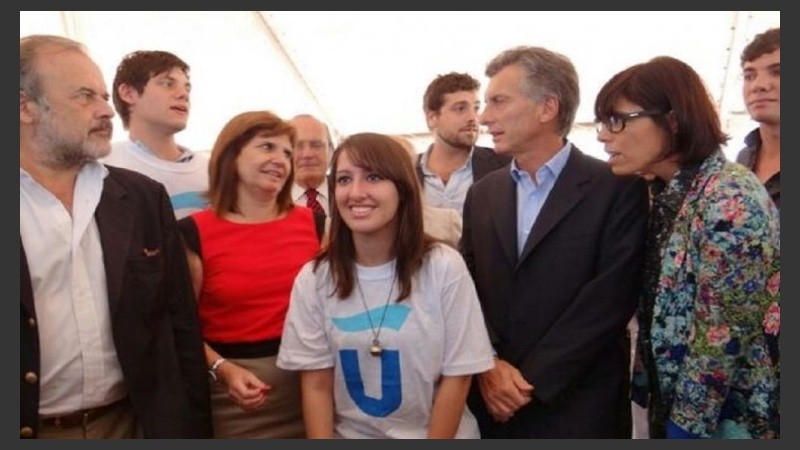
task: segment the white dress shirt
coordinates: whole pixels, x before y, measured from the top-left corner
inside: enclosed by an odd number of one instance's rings
[[[107,404],[126,396],[121,370],[113,343],[103,254],[98,227],[94,215],[100,199],[107,170],[101,163],[88,163],[81,170],[76,180],[72,215],[54,195],[37,182],[20,167],[20,233],[30,270],[40,343],[40,415],[44,417],[58,415]]]

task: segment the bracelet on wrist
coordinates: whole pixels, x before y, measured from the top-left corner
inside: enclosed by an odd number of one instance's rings
[[[215,382],[219,380],[218,371],[219,367],[225,362],[228,361],[224,358],[220,357],[213,362],[210,367],[208,371],[210,378]]]

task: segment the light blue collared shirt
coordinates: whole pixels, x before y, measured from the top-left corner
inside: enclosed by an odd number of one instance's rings
[[[472,159],[474,151],[474,146],[470,151],[465,164],[452,173],[446,185],[440,177],[429,170],[428,165],[428,161],[432,147],[422,154],[421,165],[424,185],[423,200],[428,204],[435,207],[444,208],[450,208],[455,210],[461,215],[463,211],[463,207],[467,191],[473,182],[473,176]]]
[[[568,140],[565,145],[549,160],[536,171],[535,180],[531,178],[529,173],[518,168],[515,158],[511,163],[510,170],[511,175],[516,184],[517,198],[517,246],[518,256],[521,254],[533,226],[558,177],[566,164],[573,146]]]

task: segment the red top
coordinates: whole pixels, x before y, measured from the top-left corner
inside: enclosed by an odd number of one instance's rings
[[[197,225],[202,256],[203,278],[199,303],[199,312],[204,340],[224,343],[243,343],[280,338],[294,280],[302,266],[313,258],[320,247],[311,210],[305,207],[295,205],[284,218],[264,223],[252,224],[235,223],[218,217],[213,211],[207,209],[191,215]]]

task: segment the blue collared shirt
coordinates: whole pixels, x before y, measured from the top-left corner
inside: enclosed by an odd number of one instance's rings
[[[456,210],[461,216],[467,191],[473,182],[473,172],[472,159],[474,151],[474,147],[471,149],[464,165],[459,168],[452,173],[446,185],[440,177],[429,170],[428,165],[428,160],[432,147],[422,154],[421,165],[424,182],[423,200],[428,204],[435,207],[444,208],[450,208]]]
[[[521,254],[533,226],[558,177],[566,164],[573,146],[568,140],[565,145],[549,160],[542,165],[536,172],[533,179],[528,172],[517,168],[516,159],[511,162],[510,173],[516,184],[517,198],[517,246],[518,256]]]

